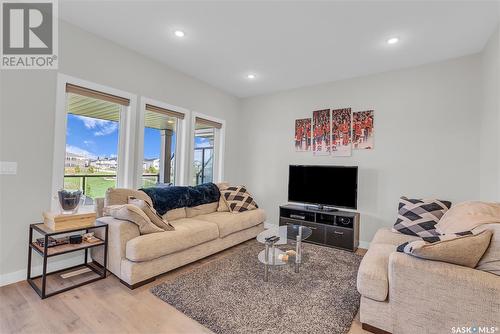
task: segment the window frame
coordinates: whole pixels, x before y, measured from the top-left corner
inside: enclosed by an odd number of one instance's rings
[[[135,167],[134,180],[135,188],[139,188],[143,185],[141,183],[143,171],[144,147],[144,131],[146,107],[147,104],[170,110],[184,114],[184,119],[177,119],[177,128],[175,154],[175,185],[186,185],[187,176],[185,171],[186,169],[186,158],[187,144],[186,135],[187,121],[190,115],[190,111],[187,109],[150,98],[141,96],[140,101],[140,106],[138,115],[137,130],[137,150],[136,148],[137,157],[135,161]]]
[[[214,128],[214,150],[213,183],[223,182],[224,178],[224,164],[225,142],[225,137],[226,121],[209,115],[193,111],[191,115],[190,134],[189,142],[190,142],[188,166],[189,166],[188,173],[188,181],[191,186],[191,178],[194,172],[194,151],[195,145],[194,141],[195,133],[195,126],[197,117],[222,124],[221,129]]]
[[[134,165],[134,154],[135,132],[134,125],[136,121],[137,95],[107,86],[88,81],[60,73],[58,73],[57,81],[55,123],[54,140],[52,182],[51,205],[51,210],[57,210],[58,206],[57,201],[54,197],[58,191],[64,187],[64,166],[66,151],[67,121],[67,100],[66,84],[72,84],[109,94],[129,99],[129,106],[120,106],[119,137],[117,152],[118,152],[116,183],[117,187],[133,187],[133,173],[130,172]]]

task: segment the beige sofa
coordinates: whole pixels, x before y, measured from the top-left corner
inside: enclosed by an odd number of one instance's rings
[[[256,237],[258,233],[264,230],[265,212],[261,209],[252,210],[240,213],[218,212],[218,202],[206,204],[191,208],[182,208],[169,211],[164,217],[175,227],[175,231],[169,231],[140,235],[137,225],[128,221],[120,220],[107,216],[102,217],[102,208],[111,205],[126,204],[129,196],[140,198],[149,199],[143,192],[127,189],[114,189],[106,193],[106,198],[97,201],[99,221],[107,223],[109,227],[108,238],[108,259],[107,264],[108,270],[118,277],[120,281],[132,289],[152,281],[159,275]],[[102,264],[103,255],[101,249],[93,249],[91,258]]]
[[[419,259],[409,255],[396,252],[397,245],[418,238],[393,232],[388,228],[378,230],[371,243],[368,251],[362,261],[358,272],[357,283],[358,290],[361,295],[360,318],[364,329],[377,333],[452,333],[453,328],[473,326],[500,327],[500,271],[495,270],[500,262],[498,256],[500,248],[500,224],[485,225],[478,229],[491,228],[494,233],[490,246],[476,269],[469,268],[442,262]]]

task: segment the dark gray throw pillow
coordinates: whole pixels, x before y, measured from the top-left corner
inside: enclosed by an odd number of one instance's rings
[[[397,220],[393,227],[393,231],[408,235],[424,237],[431,237],[440,234],[436,231],[435,226],[444,214],[451,206],[451,202],[435,199],[410,199],[406,197],[401,197],[399,204],[399,211]]]

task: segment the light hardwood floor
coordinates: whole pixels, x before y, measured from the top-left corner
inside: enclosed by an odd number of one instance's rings
[[[119,282],[117,278],[110,274],[107,278],[73,290],[42,300],[38,296],[26,281],[20,282],[6,286],[0,288],[0,333],[158,333],[211,333],[211,331],[153,295],[148,291],[151,287],[186,273],[220,257],[229,255],[239,250],[239,245],[222,252],[172,271],[159,277],[153,282],[134,290],[129,289]],[[357,316],[349,333],[354,334],[369,333],[362,330]],[[362,255],[367,251],[359,249],[358,253]]]

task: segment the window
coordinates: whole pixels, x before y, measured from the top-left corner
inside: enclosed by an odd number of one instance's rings
[[[65,161],[64,168],[64,189],[80,189],[89,198],[103,197],[108,188],[117,186],[117,172],[120,167],[119,158],[119,141],[120,121],[122,116],[123,106],[128,105],[129,100],[78,86],[66,84],[66,111],[67,115]]]
[[[192,184],[197,185],[205,183],[217,181],[214,175],[215,168],[217,161],[216,157],[217,153],[217,138],[222,127],[221,123],[199,117],[195,117],[194,132],[194,137],[192,179]]]
[[[184,118],[184,114],[149,104],[146,103],[144,117],[144,139],[142,171],[142,177],[141,186],[146,187],[151,186],[157,183],[176,184],[176,147],[178,135],[178,129],[179,121]]]

